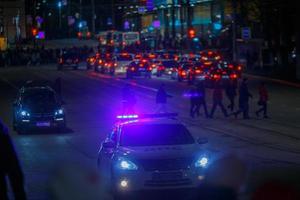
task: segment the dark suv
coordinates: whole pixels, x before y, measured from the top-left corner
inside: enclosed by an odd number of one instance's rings
[[[57,128],[61,129],[65,128],[66,124],[65,115],[65,111],[55,91],[51,88],[47,86],[23,86],[19,91],[16,99],[13,105],[13,125],[14,129],[19,133],[26,133],[28,130],[38,128]]]

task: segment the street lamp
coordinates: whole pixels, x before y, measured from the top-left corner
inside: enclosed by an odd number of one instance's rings
[[[60,0],[57,5],[59,9],[59,29],[61,29],[61,11],[62,3]]]

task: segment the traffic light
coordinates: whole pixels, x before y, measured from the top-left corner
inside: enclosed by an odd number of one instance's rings
[[[188,30],[188,36],[191,40],[192,39],[196,36],[196,32],[195,29],[191,28]]]
[[[34,37],[38,34],[38,30],[36,28],[32,28],[32,34]]]

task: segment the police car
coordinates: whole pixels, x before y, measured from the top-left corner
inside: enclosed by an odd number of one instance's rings
[[[119,122],[115,124],[114,128],[102,144],[98,156],[98,168],[105,176],[116,199],[133,192],[148,190],[195,188],[203,181],[206,170],[210,162],[210,155],[204,150],[202,145],[208,142],[206,139],[201,139],[195,140],[189,131],[184,125],[173,117],[178,114],[170,113],[168,114],[132,115],[126,115],[118,116]]]

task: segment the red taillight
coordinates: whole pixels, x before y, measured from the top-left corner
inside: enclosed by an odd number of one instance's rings
[[[98,64],[102,64],[103,62],[104,61],[100,60],[99,59]]]
[[[117,63],[114,63],[115,68],[117,65]]]
[[[91,32],[87,32],[87,36],[88,38],[91,37]]]
[[[242,70],[242,66],[238,65],[240,66],[237,66],[237,70],[241,71]]]
[[[213,55],[213,52],[212,51],[208,51],[208,55],[211,55],[209,56]]]
[[[228,65],[229,69],[233,69],[234,67],[234,65],[230,64]]]
[[[196,70],[195,71],[196,74],[200,74],[202,71],[198,69]]]
[[[220,60],[222,58],[219,56],[215,56],[216,61],[217,60]]]
[[[152,64],[152,67],[155,68],[157,66],[154,64]]]
[[[145,63],[148,61],[144,59],[143,58],[142,62]]]
[[[181,74],[182,76],[186,76],[186,72],[184,71],[182,71]]]
[[[144,67],[144,65],[143,64],[139,64],[140,67]]]
[[[208,62],[204,62],[204,65],[209,66],[207,65],[212,65],[212,62],[210,61],[206,61]]]
[[[152,71],[152,67],[149,67],[148,70],[151,71]]]
[[[60,65],[61,64],[63,63],[63,59],[61,57],[59,60]]]
[[[220,75],[216,74],[215,75],[214,73],[213,78],[217,80],[218,79],[220,79]]]
[[[134,71],[136,69],[133,67],[131,67],[131,71]]]
[[[237,78],[237,74],[231,74],[230,77],[232,79],[236,79]]]

